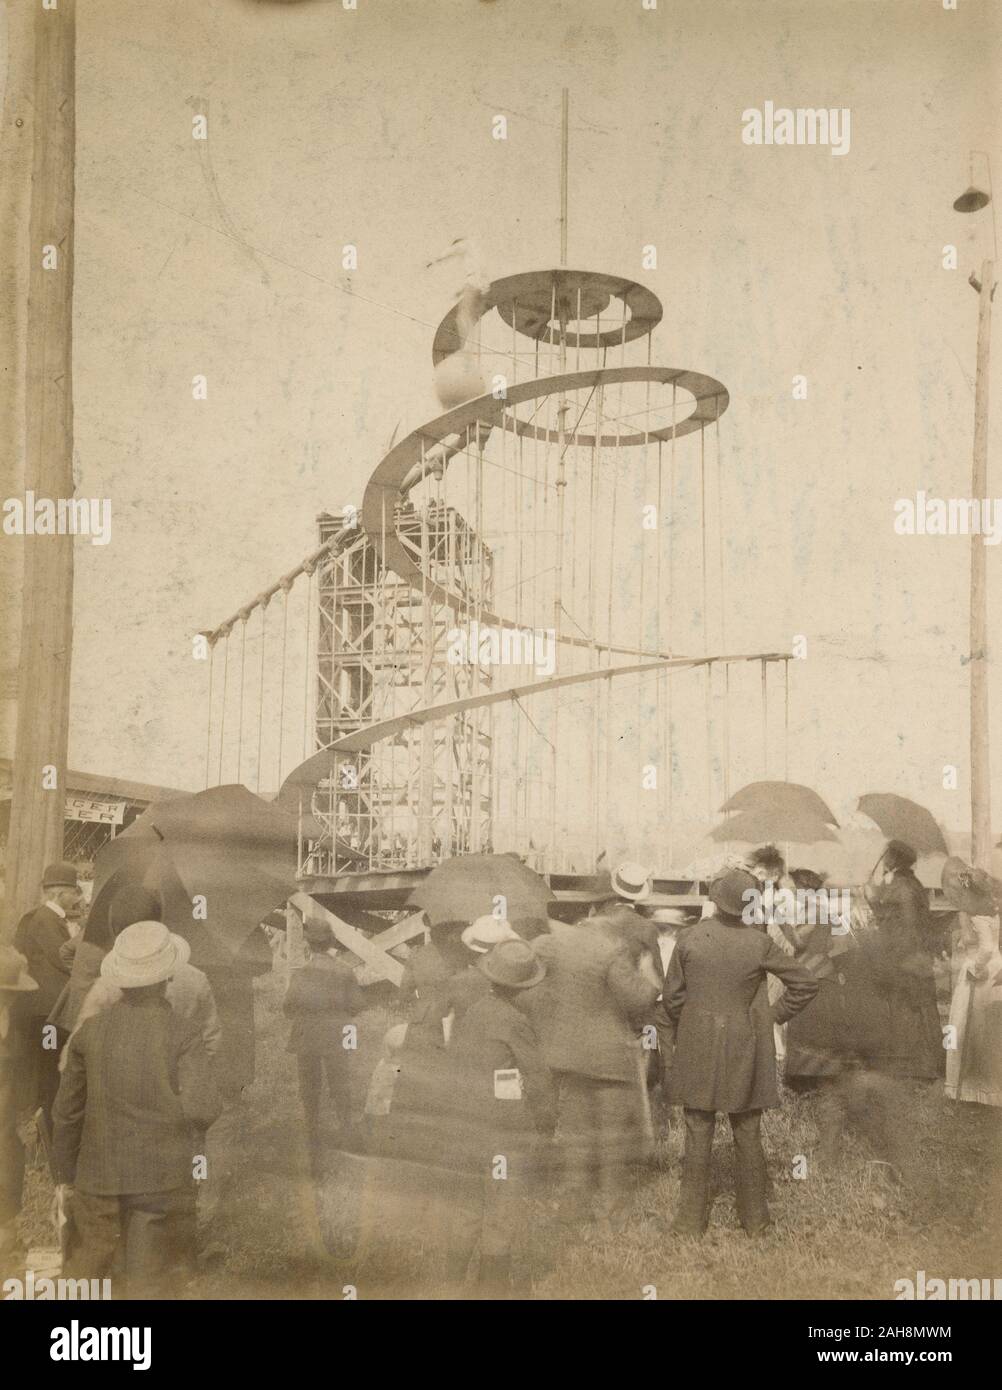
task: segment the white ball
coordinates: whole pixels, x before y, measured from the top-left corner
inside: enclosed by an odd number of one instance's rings
[[[450,409],[476,397],[486,394],[486,379],[475,356],[468,352],[461,351],[452,354],[441,361],[435,369],[435,388],[443,409]]]

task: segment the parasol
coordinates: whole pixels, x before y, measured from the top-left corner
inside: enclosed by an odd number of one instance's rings
[[[229,785],[151,805],[126,831],[98,854],[92,915],[98,925],[107,920],[107,906],[115,892],[128,884],[139,884],[160,892],[165,923],[192,941],[203,925],[211,944],[233,957],[265,916],[286,899],[296,886],[296,822],[288,812],[238,785]],[[205,920],[194,915],[193,898],[205,897]]]
[[[512,854],[482,854],[456,857],[437,865],[413,891],[411,898],[413,904],[423,909],[433,927],[456,921],[468,925],[479,917],[494,912],[499,898],[505,899],[505,916],[517,932],[520,925],[547,920],[550,892],[546,880]]]
[[[720,808],[728,817],[709,833],[714,841],[760,843],[771,841],[805,844],[839,840],[833,829],[839,825],[835,816],[820,796],[810,788],[799,784],[773,781],[762,781],[745,785]]]
[[[912,846],[918,854],[948,854],[949,850],[943,833],[933,816],[925,807],[905,797],[888,793],[873,793],[860,797],[857,809],[873,821],[887,838],[900,840]]]

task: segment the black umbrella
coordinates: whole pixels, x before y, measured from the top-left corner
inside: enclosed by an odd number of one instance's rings
[[[805,844],[839,839],[831,827],[838,827],[837,819],[822,798],[812,789],[804,785],[778,781],[761,781],[745,785],[728,800],[721,809],[728,817],[711,831],[710,838],[716,841],[759,843],[770,841]]]
[[[859,800],[858,810],[873,820],[887,838],[900,840],[912,846],[918,854],[948,854],[949,850],[941,828],[928,810],[910,799],[891,793],[864,794]]]
[[[546,880],[512,854],[482,854],[456,857],[437,865],[413,891],[411,901],[424,910],[433,926],[453,922],[468,924],[477,918],[494,912],[503,897],[505,916],[517,932],[520,923],[546,921],[551,894]]]
[[[153,804],[118,838],[97,855],[94,908],[101,914],[94,921],[106,920],[108,901],[120,887],[133,882],[160,892],[165,923],[197,945],[199,937],[207,937],[205,955],[221,949],[225,955],[235,956],[261,921],[296,889],[296,820],[284,809],[266,801],[240,785],[227,785]]]

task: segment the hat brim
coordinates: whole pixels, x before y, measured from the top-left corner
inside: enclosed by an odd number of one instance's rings
[[[950,856],[944,864],[941,876],[941,885],[945,896],[953,908],[972,916],[996,916],[998,911],[993,890],[996,881],[982,871],[976,871],[956,856]],[[976,884],[963,881],[975,877],[979,880]]]
[[[158,984],[169,980],[181,965],[186,964],[190,956],[190,947],[185,939],[170,932],[168,945],[173,949],[170,959],[158,959],[157,963],[146,968],[122,967],[113,950],[103,957],[100,969],[102,977],[121,988],[138,988]]]
[[[539,983],[546,975],[545,965],[540,961],[535,961],[532,976],[523,981],[515,982],[497,978],[490,969],[491,962],[488,955],[477,963],[483,974],[493,983],[503,988],[519,990],[531,987]]]
[[[15,983],[7,985],[0,984],[0,992],[32,992],[39,988],[38,983],[28,974],[22,973]]]
[[[636,890],[632,890],[620,884],[614,880],[613,887],[616,896],[624,898],[632,902],[640,902],[645,900],[651,896],[652,890],[650,882],[647,882]]]

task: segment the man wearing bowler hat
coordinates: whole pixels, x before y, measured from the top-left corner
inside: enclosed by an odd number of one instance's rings
[[[663,997],[665,1012],[676,1035],[670,1099],[685,1106],[686,1138],[680,1197],[674,1228],[680,1234],[701,1237],[708,1223],[710,1204],[709,1176],[716,1112],[728,1113],[735,1145],[738,1217],[748,1235],[759,1235],[771,1222],[766,1199],[767,1173],[760,1133],[761,1110],[778,1106],[773,1023],[783,1023],[809,1004],[818,990],[818,981],[750,923],[760,886],[753,874],[733,869],[711,883],[709,893],[717,915],[690,928],[679,939],[668,970]],[[785,992],[770,1010],[753,1005],[767,974],[775,975],[785,984]]]
[[[63,949],[72,938],[68,918],[78,910],[81,897],[76,868],[66,861],[47,865],[43,873],[42,904],[21,918],[15,934],[14,945],[26,957],[28,974],[37,981],[38,989],[26,999],[21,1016],[27,1052],[32,1065],[32,1102],[41,1108],[43,1123],[47,1132],[51,1121],[51,1109],[59,1083],[59,1054],[68,1034],[62,1029],[48,1023],[48,1019],[70,978],[71,962]]]
[[[122,991],[121,999],[84,1021],[71,1037],[53,1115],[53,1155],[58,1183],[72,1190],[68,1204],[78,1240],[62,1272],[68,1277],[93,1279],[107,1276],[116,1257],[123,1268],[128,1297],[176,1297],[192,1266],[195,1235],[194,1179],[205,1131],[217,1117],[220,1109],[203,1041],[197,1027],[174,1011],[165,998],[166,986],[183,955],[183,942],[161,923],[149,920],[126,927],[102,962],[101,973]]]

